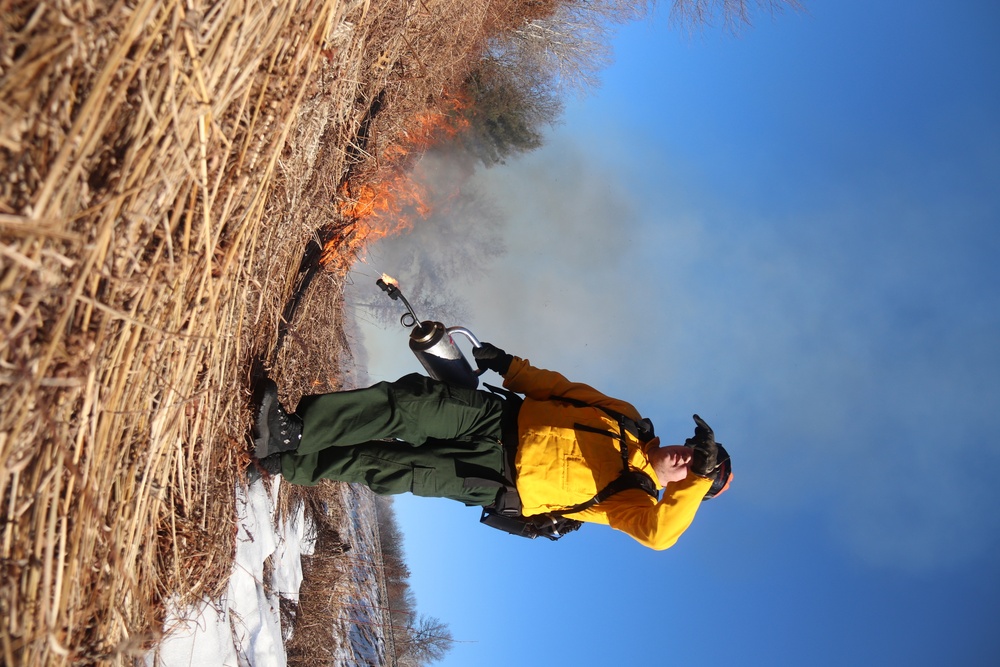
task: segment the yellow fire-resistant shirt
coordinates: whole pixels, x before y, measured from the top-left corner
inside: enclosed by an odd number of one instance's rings
[[[526,396],[518,417],[519,444],[516,461],[517,487],[523,506],[523,513],[528,516],[566,508],[588,500],[617,477],[623,469],[618,437],[618,422],[596,406],[606,407],[638,421],[642,417],[632,405],[605,395],[585,384],[571,382],[559,373],[532,367],[527,360],[515,357],[503,381],[506,388]],[[670,484],[659,501],[639,489],[627,489],[584,511],[568,516],[582,521],[606,524],[631,536],[644,545],[659,550],[669,548],[689,526],[712,482],[689,473],[685,480]],[[659,485],[643,444],[630,435],[629,440],[629,461],[631,466],[646,473]],[[576,425],[607,430],[608,436],[580,428]],[[559,398],[587,403],[587,407],[578,407]]]

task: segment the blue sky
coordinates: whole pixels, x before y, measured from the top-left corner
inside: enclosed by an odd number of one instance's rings
[[[542,150],[477,176],[475,185],[492,196],[501,210],[507,254],[470,267],[458,290],[470,305],[466,324],[483,339],[631,402],[655,421],[660,437],[677,442],[690,435],[695,411],[707,419],[733,455],[736,480],[727,496],[706,505],[675,548],[656,553],[605,527],[590,526],[556,544],[520,540],[478,525],[478,511],[442,500],[400,497],[397,502],[420,611],[448,622],[458,642],[443,666],[600,665],[645,661],[669,665],[722,661],[731,665],[993,665],[1000,650],[999,486],[992,479],[1000,460],[1000,107],[998,8],[993,2],[813,1],[804,12],[760,18],[738,38],[711,28],[691,36],[669,27],[665,14],[619,30],[614,63],[594,97],[572,102]],[[391,379],[417,369],[401,328],[392,326],[365,333],[372,379]],[[381,272],[406,274],[392,259],[406,246],[435,247],[433,227],[373,248],[355,275],[362,290]]]

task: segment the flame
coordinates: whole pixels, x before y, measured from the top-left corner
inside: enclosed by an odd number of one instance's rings
[[[400,283],[395,279],[388,275],[382,272],[381,278],[384,282],[390,285],[394,286],[398,288]]]
[[[382,151],[375,174],[368,182],[355,184],[345,181],[337,192],[337,209],[341,216],[354,222],[349,238],[339,234],[327,243],[320,261],[325,265],[332,263],[344,250],[357,251],[367,246],[368,242],[409,230],[417,221],[429,218],[433,211],[434,194],[422,180],[417,160],[431,147],[452,139],[469,127],[469,121],[462,113],[469,104],[457,96],[447,95],[440,101],[438,109],[414,114],[405,125],[407,129]]]

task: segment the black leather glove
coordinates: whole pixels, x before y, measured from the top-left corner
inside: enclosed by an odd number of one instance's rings
[[[483,342],[480,347],[473,348],[473,355],[477,363],[478,369],[487,369],[492,370],[503,376],[507,373],[514,357],[501,349],[489,343]]]
[[[696,414],[692,416],[696,424],[694,437],[686,440],[684,445],[693,448],[692,461],[688,470],[699,476],[714,479],[718,471],[718,446],[715,440],[713,431],[709,425]]]

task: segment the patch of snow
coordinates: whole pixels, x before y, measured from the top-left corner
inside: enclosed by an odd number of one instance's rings
[[[189,667],[193,665],[217,665],[221,667],[284,667],[287,661],[283,644],[279,610],[281,597],[297,601],[302,578],[301,556],[313,554],[316,537],[302,507],[286,521],[275,518],[276,499],[282,478],[276,476],[268,480],[257,479],[247,488],[236,488],[236,503],[238,526],[235,561],[226,593],[218,600],[204,600],[191,607],[170,606],[164,628],[164,639],[144,657],[146,667]],[[270,557],[272,566],[271,581],[264,582],[264,562]]]

